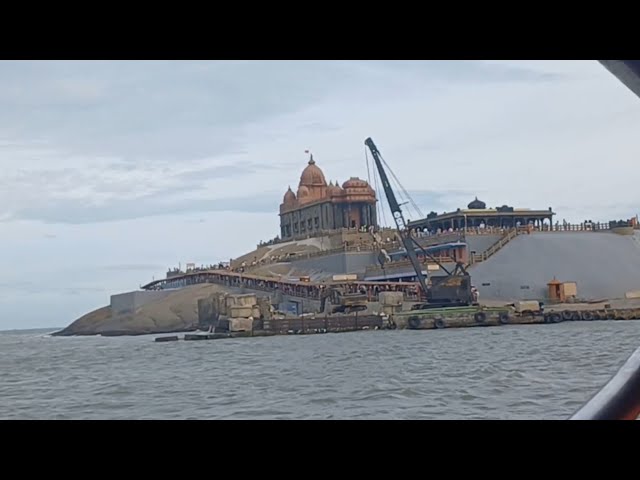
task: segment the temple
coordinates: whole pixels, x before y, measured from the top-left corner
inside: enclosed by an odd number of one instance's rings
[[[447,212],[440,214],[432,211],[423,219],[408,222],[409,228],[434,232],[438,231],[478,228],[510,228],[520,226],[532,225],[536,227],[551,226],[555,214],[550,206],[547,210],[534,210],[510,207],[506,205],[495,208],[487,208],[485,203],[477,198],[467,205],[467,209],[458,209],[453,212]]]
[[[356,177],[352,177],[340,186],[337,182],[327,184],[324,174],[316,164],[311,154],[307,167],[303,170],[296,194],[289,187],[280,206],[280,230],[282,239],[293,239],[300,236],[317,234],[323,231],[345,228],[377,227],[376,208],[376,193],[367,182]]]

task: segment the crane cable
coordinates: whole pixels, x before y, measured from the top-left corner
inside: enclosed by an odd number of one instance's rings
[[[385,167],[397,184],[401,192],[405,195],[405,199],[412,205],[416,212],[419,216],[419,218],[424,218],[424,215],[416,203],[401,183],[393,171],[384,159],[380,153],[380,158]]]
[[[376,207],[376,211],[378,219],[382,218],[382,223],[384,226],[388,226],[386,219],[385,210],[382,206],[382,198],[377,198]],[[380,184],[378,180],[377,170],[374,168],[372,168],[373,172],[374,180],[373,184],[376,191],[376,197],[383,191]],[[365,156],[367,168],[368,177],[368,181],[371,186],[371,177],[369,163],[368,150],[365,145]]]
[[[389,222],[391,221],[387,221],[386,214],[386,210],[383,205],[382,199],[379,204],[379,207],[385,228],[393,225]],[[382,185],[382,180],[380,179],[376,170],[374,170],[374,179],[376,186],[377,192],[385,193]]]
[[[377,169],[373,168],[370,169],[369,164],[368,149],[365,145],[365,157],[367,169],[367,174],[369,185],[373,185],[376,192],[382,192],[381,184],[378,180]],[[382,199],[376,198],[376,210],[378,221],[382,218],[382,226],[387,227],[388,225],[386,219],[385,210],[382,206]],[[381,244],[378,247],[379,251],[379,255],[384,255],[386,259],[390,258],[388,254]],[[386,272],[385,265],[386,261],[380,261],[380,265],[385,279],[387,274]],[[374,178],[374,184],[371,183],[371,175],[370,170],[373,170]]]
[[[417,214],[418,218],[425,218],[424,214],[413,199],[384,159],[380,153],[379,157],[394,181],[395,185],[394,190],[400,194],[402,192],[401,199],[402,203],[410,203]],[[371,186],[371,179],[367,146],[365,146],[365,154],[368,176],[369,183]],[[383,191],[379,188],[382,186],[378,183],[377,169],[373,168],[375,187],[378,192]],[[382,216],[384,224],[386,225],[386,220],[384,210],[381,205],[377,205],[377,209],[378,217]]]

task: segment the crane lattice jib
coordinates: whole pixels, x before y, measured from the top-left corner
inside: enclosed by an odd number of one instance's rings
[[[398,232],[410,261],[412,265],[423,292],[426,296],[428,290],[426,277],[422,272],[422,268],[418,260],[410,234],[400,206],[394,193],[385,170],[382,164],[382,156],[371,138],[367,138],[364,143],[370,150],[380,177],[381,183],[389,204]]]

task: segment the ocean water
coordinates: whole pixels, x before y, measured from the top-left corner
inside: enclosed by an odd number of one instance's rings
[[[154,336],[105,338],[99,337],[50,337],[47,331],[0,332],[0,419],[566,419],[595,393],[609,379],[640,344],[640,321],[610,321],[423,331],[374,331],[321,335],[269,337],[190,342],[154,343]]]

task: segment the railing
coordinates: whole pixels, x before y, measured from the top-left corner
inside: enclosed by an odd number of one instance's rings
[[[323,250],[301,254],[297,254],[289,258],[300,259],[305,259],[318,257],[325,256],[337,253],[348,252],[371,252],[375,249],[373,244],[366,243],[358,245],[347,245],[333,249],[327,250]]]
[[[457,232],[453,233],[447,233],[439,234],[428,236],[421,237],[421,236],[414,237],[421,246],[424,247],[435,246],[441,244],[458,242],[464,240],[464,232]]]
[[[533,231],[554,232],[565,232],[588,231],[597,231],[610,230],[610,226],[609,223],[584,223],[580,224],[561,224],[549,226],[544,226],[540,229],[535,230]]]
[[[470,256],[471,264],[487,260],[520,232],[587,232],[610,231],[610,223],[583,223],[581,224],[568,224],[544,225],[540,227],[524,226],[513,228],[486,227],[482,228],[470,228],[430,235],[418,234],[414,237],[422,247],[426,247],[459,241],[465,241],[466,236],[474,236],[504,234],[502,238],[482,253]],[[396,231],[392,229],[383,229],[376,232],[384,239],[382,244],[377,245],[372,242],[361,242],[356,245],[343,246],[332,249],[280,257],[273,260],[269,259],[254,264],[245,266],[245,272],[258,267],[293,259],[305,259],[321,257],[343,252],[373,252],[379,247],[385,248],[389,253],[396,249],[403,249],[403,244],[397,240]],[[367,233],[352,229],[342,229],[318,231],[314,234],[296,236],[295,238],[288,239],[261,245],[263,246],[310,238],[315,236],[342,233]],[[384,240],[393,234],[393,239],[388,242]]]
[[[536,227],[532,227],[533,231],[540,232],[560,232],[564,231],[568,232],[583,231],[602,231],[611,229],[610,223],[593,223],[569,224],[565,224],[545,225]],[[527,225],[522,225],[518,227],[494,227],[486,226],[485,228],[473,227],[469,227],[448,232],[447,231],[437,234],[425,235],[425,238],[438,237],[442,237],[446,235],[458,234],[469,235],[492,235],[504,233],[517,228],[526,230],[530,227]]]
[[[638,348],[605,386],[569,419],[573,420],[636,420],[640,415],[640,348]]]
[[[291,237],[274,239],[264,242],[258,244],[257,248],[268,246],[272,246],[290,242],[294,241],[298,241],[320,236],[324,236],[333,235],[345,231],[349,231],[353,232],[356,229],[347,230],[349,229],[333,229],[327,230],[319,229],[314,231],[306,233],[299,233]]]
[[[493,244],[481,254],[475,254],[471,256],[471,264],[480,262],[485,261],[496,253],[520,233],[519,229],[511,229],[502,237],[498,241]]]
[[[409,268],[413,269],[413,266],[410,260],[402,260],[398,261],[387,263],[384,268],[376,265],[366,267],[365,274],[367,277],[379,274],[389,274],[398,273],[398,271],[402,271]],[[446,256],[442,257],[435,257],[441,264],[455,263],[455,260],[451,257]],[[431,260],[424,260],[419,262],[421,266],[426,267],[429,265],[438,265],[437,263]]]
[[[465,234],[472,235],[489,235],[498,233],[503,229],[488,227],[484,229],[468,228],[466,231],[460,230],[453,232],[444,232],[416,237],[422,246],[427,246],[456,241],[463,239]],[[367,232],[361,232],[357,229],[351,228],[342,228],[330,230],[318,230],[311,233],[299,234],[285,239],[271,240],[257,245],[258,248],[277,245],[294,241],[299,241],[316,237],[340,234],[369,233]],[[402,243],[396,239],[397,230],[393,228],[382,228],[374,232],[383,239],[382,245],[402,247]],[[385,242],[385,238],[390,238],[391,242]]]
[[[323,257],[339,253],[352,252],[357,252],[370,253],[375,251],[376,249],[372,243],[371,244],[354,245],[349,245],[338,247],[333,249],[321,250],[310,252],[290,254],[289,255],[285,254],[273,259],[268,259],[260,261],[254,264],[249,264],[244,267],[245,273],[263,266],[276,264],[284,261],[288,262],[292,261]]]
[[[588,232],[607,231],[611,229],[609,223],[593,223],[591,224],[568,224],[538,227],[528,226],[523,226],[506,230],[506,234],[481,254],[475,254],[469,257],[472,264],[485,261],[496,253],[514,238],[520,234],[538,232]]]
[[[590,223],[545,225],[534,228],[534,231],[555,232],[568,231],[595,231],[610,230],[611,226],[609,222]],[[432,234],[417,238],[434,238],[438,242],[442,242],[442,238],[448,235],[490,235],[503,232],[516,227],[494,227],[486,226],[485,228],[473,227],[468,227],[465,229],[458,229],[451,232],[445,231],[438,234]],[[352,228],[341,228],[330,230],[318,230],[308,233],[299,234],[285,239],[271,240],[258,245],[258,247],[269,246],[294,241],[302,240],[325,235],[332,235],[340,233],[358,233],[359,230]],[[392,228],[384,228],[377,231],[377,233],[391,235],[395,236],[396,231]],[[632,227],[631,223],[624,224]],[[519,228],[526,228],[525,225]]]
[[[313,230],[310,232],[299,233],[289,237],[285,238],[272,239],[266,242],[262,242],[257,245],[257,248],[268,246],[278,245],[284,243],[303,240],[321,236],[327,236],[340,234],[357,233],[370,233],[367,231],[362,231],[356,228],[339,228],[335,229],[321,229]],[[385,227],[375,231],[380,234],[386,233],[393,234],[395,233],[395,229]]]
[[[240,287],[272,293],[279,292],[286,295],[314,300],[320,300],[322,291],[327,285],[323,283],[287,281],[280,279],[241,274],[227,271],[213,271],[186,274],[181,278],[157,280],[140,288],[147,290],[161,290],[167,288],[181,288],[193,285],[211,283],[234,287]],[[356,281],[329,282],[333,285],[343,289],[345,293],[355,293],[365,290],[369,301],[375,301],[379,292],[384,291],[401,291],[407,300],[419,300],[419,286],[413,282],[370,282],[354,280]]]

